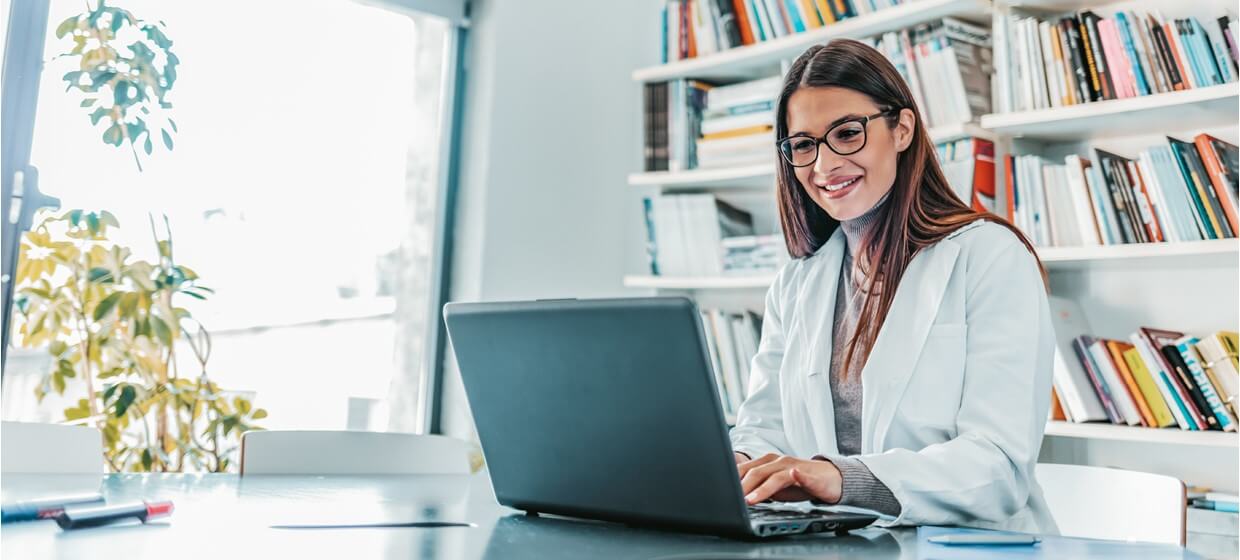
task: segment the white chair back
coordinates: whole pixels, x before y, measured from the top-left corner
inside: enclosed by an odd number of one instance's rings
[[[103,443],[101,432],[97,428],[43,423],[6,422],[0,422],[0,472],[7,474],[16,473],[65,474],[98,474],[104,472]]]
[[[1126,541],[1165,543],[1185,545],[1186,492],[1184,484],[1178,479],[1169,476],[1101,467],[1053,464],[1037,464],[1036,477],[1053,518],[1064,536]]]
[[[389,474],[466,474],[470,472],[469,445],[463,441],[443,436],[359,431],[297,431],[262,430],[246,432],[242,437],[241,456],[241,474],[303,474],[326,475]]]

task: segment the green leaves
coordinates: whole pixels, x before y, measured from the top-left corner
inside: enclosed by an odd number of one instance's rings
[[[92,126],[104,126],[100,137],[105,144],[118,147],[128,144],[138,169],[143,168],[138,149],[148,157],[154,153],[155,141],[141,115],[167,122],[158,129],[165,149],[172,150],[174,144],[171,132],[178,131],[167,110],[173,107],[167,99],[176,81],[179,59],[171,49],[173,43],[164,32],[163,25],[144,22],[127,10],[110,6],[99,0],[92,8],[89,2],[85,12],[64,20],[56,28],[56,38],[67,42],[66,50],[55,58],[76,61],[76,69],[62,75],[67,91],[76,89],[88,95],[78,103],[81,108],[87,109]],[[127,27],[137,32],[124,32]],[[108,123],[100,124],[106,116]]]
[[[96,306],[93,315],[94,320],[97,322],[103,319],[120,301],[126,294],[122,292],[116,292],[109,295]]]

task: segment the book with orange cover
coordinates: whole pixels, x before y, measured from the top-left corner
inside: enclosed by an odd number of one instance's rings
[[[1014,180],[1014,158],[1010,153],[1004,156],[1004,169],[1005,183],[1004,187],[1006,212],[1005,218],[1010,222],[1014,222],[1015,203]]]
[[[701,137],[702,140],[711,140],[729,138],[754,134],[758,134],[771,131],[774,128],[768,124],[760,124],[751,126],[707,134]]]
[[[1205,165],[1210,182],[1219,200],[1226,218],[1231,227],[1231,232],[1240,233],[1240,218],[1237,214],[1237,184],[1234,180],[1237,146],[1204,133],[1194,136],[1194,143]]]
[[[1161,428],[1176,425],[1176,420],[1166,402],[1161,394],[1157,384],[1135,345],[1123,343],[1129,347],[1122,352],[1122,357],[1141,392],[1151,413],[1154,422],[1153,426]]]
[[[1156,422],[1145,398],[1135,380],[1123,356],[1123,351],[1132,348],[1132,345],[1114,340],[1106,340],[1105,345],[1112,362],[1123,383],[1137,407],[1143,425],[1149,427],[1157,426]]]
[[[1057,392],[1054,388],[1052,388],[1051,419],[1058,421],[1067,421],[1068,419],[1063,408]]]
[[[744,0],[733,0],[733,9],[735,12],[743,46],[753,44],[757,41],[753,34],[751,16],[748,7],[748,3]]]

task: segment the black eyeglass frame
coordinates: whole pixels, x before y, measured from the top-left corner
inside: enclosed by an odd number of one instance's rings
[[[902,111],[901,107],[893,107],[868,116],[857,117],[840,122],[833,126],[821,137],[817,137],[807,134],[797,134],[780,139],[776,141],[776,148],[785,162],[794,167],[807,167],[817,162],[819,151],[819,147],[824,144],[833,152],[842,156],[852,155],[864,149],[868,143],[868,124],[874,119],[895,112]],[[827,139],[834,130],[841,126],[860,121],[865,136],[860,147],[853,151],[847,153],[843,153],[835,149]],[[783,143],[794,138],[805,138],[815,141],[814,158],[808,163],[801,165],[797,165],[791,160],[791,156],[782,149]]]

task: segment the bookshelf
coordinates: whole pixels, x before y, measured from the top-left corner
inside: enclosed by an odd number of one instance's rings
[[[1123,339],[1137,326],[1162,326],[1199,334],[1222,329],[1235,330],[1240,323],[1240,240],[1219,240],[1074,247],[1043,247],[1037,251],[1049,274],[1053,293],[1079,300],[1100,337]],[[935,144],[973,136],[994,141],[996,161],[1009,153],[1035,153],[1054,159],[1095,146],[1132,156],[1166,134],[1186,138],[1204,131],[1236,144],[1240,125],[1240,84],[1233,82],[1222,85],[1039,110],[986,114],[975,123],[931,129],[930,134]],[[998,1],[922,0],[850,19],[820,29],[698,58],[642,68],[631,74],[636,85],[680,78],[744,80],[774,75],[807,47],[838,37],[862,38],[950,16],[993,25],[1010,14],[1053,15],[1072,10],[1091,9],[1107,17],[1116,10],[1161,11],[1171,17],[1206,17],[1216,12],[1237,15],[1234,4],[1220,0],[1186,3],[1169,0],[1016,0]],[[1235,492],[1237,487],[1239,435],[1235,433],[1186,431],[1175,428],[1159,429],[1097,423],[1078,424],[1054,421],[1047,423],[1041,460],[1051,462],[1102,465],[1173,475],[1190,483]],[[722,198],[741,194],[774,195],[774,160],[769,164],[664,172],[631,173],[627,183],[644,193],[713,192]],[[688,294],[705,306],[720,307],[732,302],[738,307],[761,311],[762,297],[775,274],[709,277],[651,276],[642,272],[624,276],[623,286],[646,293]],[[996,165],[997,178],[1002,186],[1002,166]],[[995,207],[1003,208],[1002,193]]]
[[[1219,115],[1235,108],[1240,100],[1240,84],[1232,83],[1188,90],[1041,110],[985,115],[980,120],[981,127],[996,135],[1053,141],[1105,138],[1172,129],[1200,129],[1218,125]]]
[[[852,18],[815,30],[787,36],[698,58],[671,62],[634,71],[632,77],[635,82],[654,82],[689,77],[701,79],[735,80],[774,75],[779,72],[781,62],[794,58],[811,45],[824,43],[836,37],[865,37],[901,29],[947,17],[984,18],[989,15],[991,5],[988,0],[920,0],[916,2],[882,10],[865,16]]]

